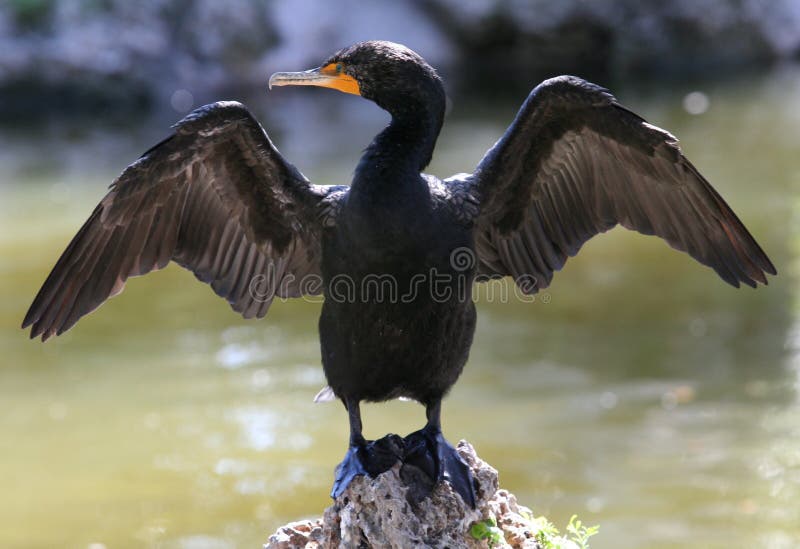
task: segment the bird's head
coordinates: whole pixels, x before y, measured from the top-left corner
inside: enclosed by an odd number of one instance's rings
[[[441,80],[434,69],[419,55],[403,45],[384,41],[361,42],[341,50],[330,57],[317,68],[300,72],[277,72],[270,77],[269,86],[301,85],[326,87],[361,96],[374,102],[397,118],[426,111],[440,117],[444,110],[445,96]]]

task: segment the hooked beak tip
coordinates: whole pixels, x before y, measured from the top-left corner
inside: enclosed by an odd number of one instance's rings
[[[268,90],[266,91],[271,91],[271,90],[273,86],[274,80],[277,73],[275,73],[271,75],[268,81]]]

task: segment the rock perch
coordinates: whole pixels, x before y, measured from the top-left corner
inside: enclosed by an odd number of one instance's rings
[[[476,508],[472,509],[445,483],[440,483],[429,496],[431,480],[416,467],[399,462],[389,470],[373,479],[361,476],[355,479],[344,493],[317,519],[294,522],[279,528],[264,547],[268,549],[442,548],[457,549],[465,548],[508,547],[516,549],[542,549],[536,540],[538,529],[530,509],[519,505],[514,495],[499,488],[497,471],[478,457],[470,443],[461,440],[456,450],[470,467],[474,476],[476,492]]]

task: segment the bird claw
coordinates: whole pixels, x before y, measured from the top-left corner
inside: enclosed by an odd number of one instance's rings
[[[335,499],[343,493],[356,476],[369,474],[363,462],[364,446],[350,446],[343,460],[337,467],[335,471],[335,479],[330,496]]]
[[[475,508],[475,495],[473,477],[470,468],[439,431],[424,428],[403,438],[396,435],[390,435],[375,441],[368,441],[350,446],[342,462],[337,466],[331,496],[335,499],[342,495],[353,480],[361,474],[374,478],[386,471],[399,461],[417,468],[434,481],[434,486],[441,481],[448,482],[454,490],[470,508]]]
[[[445,481],[449,483],[455,492],[459,494],[464,502],[474,509],[476,504],[473,476],[470,468],[439,431],[423,428],[422,430],[412,433],[405,438],[406,449],[404,462],[416,466],[432,478],[435,484],[441,481]]]
[[[335,479],[330,496],[335,499],[341,495],[358,475],[365,475],[373,478],[388,470],[396,463],[402,459],[403,453],[403,441],[398,435],[389,435],[376,441],[365,441],[361,444],[355,444],[350,446],[343,460],[337,467],[335,473]]]

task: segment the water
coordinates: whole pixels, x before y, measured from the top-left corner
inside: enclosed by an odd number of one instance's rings
[[[768,252],[781,273],[767,288],[734,290],[703,268],[659,241],[617,229],[590,242],[535,303],[480,303],[478,329],[470,363],[444,406],[444,430],[451,440],[466,438],[500,471],[502,484],[527,505],[563,526],[573,512],[602,528],[591,547],[795,547],[800,545],[800,332],[796,278],[799,235],[800,71],[790,68],[712,86],[673,85],[669,91],[624,86],[615,90],[626,104],[679,136],[688,155],[729,201]],[[312,404],[313,396],[323,385],[316,334],[317,303],[276,303],[264,321],[245,322],[187,272],[177,267],[129,281],[127,289],[67,334],[45,344],[29,341],[17,325],[51,265],[118,171],[159,137],[165,124],[151,122],[134,129],[50,129],[4,133],[0,165],[0,456],[0,545],[4,547],[120,547],[211,548],[259,546],[280,523],[320,514],[327,504],[333,468],[344,454],[348,421],[340,404]],[[274,115],[263,119],[282,151],[316,182],[344,182],[381,116],[355,98],[322,93],[271,95],[257,100]],[[512,118],[516,105],[482,106],[457,103],[447,122],[431,172],[442,175],[469,170]],[[411,432],[423,424],[423,408],[410,402],[364,406],[366,436]],[[697,115],[699,95],[683,101],[693,90],[705,93],[707,110]]]

